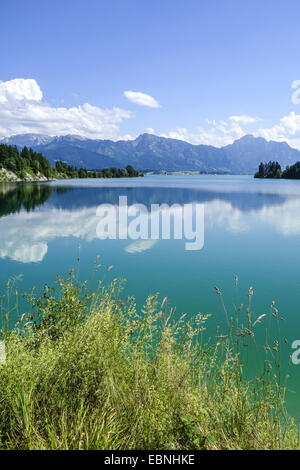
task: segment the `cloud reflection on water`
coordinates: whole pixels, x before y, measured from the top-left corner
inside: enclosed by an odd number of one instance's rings
[[[89,242],[97,238],[96,229],[99,219],[96,215],[96,206],[74,209],[62,209],[45,206],[34,212],[27,212],[23,211],[0,218],[0,258],[6,258],[23,263],[38,262],[42,261],[47,254],[49,241],[60,238],[72,237]],[[300,198],[286,199],[283,203],[275,204],[267,204],[246,211],[234,206],[230,201],[217,198],[205,202],[205,232],[209,230],[220,229],[233,234],[244,234],[259,229],[262,225],[273,228],[277,232],[285,237],[289,236],[300,235]],[[150,250],[156,244],[156,240],[139,240],[128,244],[125,248],[126,253],[141,253],[146,250]]]

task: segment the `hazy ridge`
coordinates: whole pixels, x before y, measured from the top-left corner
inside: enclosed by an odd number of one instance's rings
[[[118,141],[90,139],[75,135],[56,137],[34,134],[25,134],[5,138],[0,142],[14,145],[31,147],[36,151],[41,152],[53,164],[59,159],[69,164],[90,169],[102,169],[108,167],[123,167],[130,164],[139,170],[195,171],[205,172],[254,173],[261,161],[266,162],[270,160],[279,162],[283,168],[300,160],[300,151],[292,148],[285,142],[267,141],[263,138],[257,138],[251,135],[245,136],[231,144],[221,148],[205,145],[194,145],[184,141],[156,136],[151,134],[142,134],[134,140]]]

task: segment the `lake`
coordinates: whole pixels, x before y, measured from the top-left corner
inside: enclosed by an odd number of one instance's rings
[[[98,254],[102,267],[97,275],[107,282],[116,277],[126,279],[125,293],[136,296],[138,306],[142,304],[148,294],[159,292],[162,300],[167,295],[169,304],[176,307],[176,315],[197,313],[212,314],[207,323],[207,338],[215,336],[216,325],[224,325],[224,313],[214,286],[221,289],[228,311],[233,314],[233,304],[248,303],[248,289],[252,286],[254,293],[252,300],[253,319],[268,312],[273,299],[283,319],[280,326],[280,335],[287,340],[280,359],[284,368],[292,351],[291,343],[300,338],[300,196],[300,181],[255,180],[249,176],[147,176],[143,178],[122,179],[72,180],[38,184],[0,184],[0,280],[2,293],[8,278],[22,274],[22,278],[18,283],[19,289],[28,290],[35,286],[38,293],[45,283],[51,283],[58,273],[65,276],[80,256],[79,275],[82,279],[91,279],[95,259]],[[202,249],[189,251],[185,249],[186,240],[139,240],[113,239],[101,240],[97,237],[96,228],[99,221],[96,211],[100,204],[118,204],[119,196],[127,196],[128,204],[140,203],[150,208],[151,204],[202,204],[204,208],[204,244]],[[300,366],[292,364],[289,369],[287,403],[289,412],[300,419],[300,408],[297,397],[300,391]],[[267,322],[266,317],[261,321],[258,339],[263,339]],[[263,353],[257,352],[251,366],[263,362]],[[238,288],[234,287],[236,274],[238,278]]]

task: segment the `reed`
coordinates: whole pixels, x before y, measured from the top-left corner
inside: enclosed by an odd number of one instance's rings
[[[0,366],[0,449],[230,449],[299,449],[298,432],[292,419],[287,416],[284,405],[285,382],[278,372],[278,356],[281,342],[266,345],[266,358],[261,369],[252,378],[247,369],[247,352],[255,342],[256,329],[267,317],[252,317],[251,304],[253,289],[249,290],[249,306],[236,308],[232,317],[225,307],[220,289],[216,288],[226,312],[228,327],[225,335],[218,330],[215,340],[205,344],[205,328],[209,316],[198,314],[189,319],[172,312],[166,298],[160,303],[157,295],[148,297],[143,308],[139,312],[133,298],[124,298],[119,283],[115,280],[106,288],[101,282],[93,292],[89,290],[86,283],[80,283],[72,271],[67,279],[57,278],[55,287],[46,286],[43,294],[37,297],[31,294],[27,298],[32,307],[31,312],[22,316],[13,330],[2,327],[1,335],[6,347],[6,362]],[[273,303],[269,315],[271,321],[278,321],[278,314]]]

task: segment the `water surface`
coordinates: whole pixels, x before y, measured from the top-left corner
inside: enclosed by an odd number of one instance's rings
[[[300,338],[300,316],[299,312],[300,284],[300,181],[255,180],[248,176],[151,176],[137,179],[91,180],[74,180],[55,182],[48,184],[0,184],[0,280],[2,291],[8,278],[20,274],[24,275],[19,287],[26,291],[35,285],[38,291],[44,284],[53,281],[57,273],[64,275],[75,264],[80,243],[80,275],[83,279],[90,278],[94,260],[98,254],[103,266],[114,266],[109,273],[103,268],[101,275],[108,281],[114,277],[127,279],[125,292],[136,296],[139,306],[148,294],[160,291],[161,297],[168,296],[169,302],[176,307],[178,314],[199,312],[213,314],[208,323],[207,335],[213,336],[217,325],[223,322],[224,314],[213,286],[217,285],[222,290],[228,309],[232,311],[233,304],[247,303],[249,286],[253,287],[254,293],[252,304],[256,316],[268,313],[270,304],[274,299],[281,316],[287,319],[281,323],[281,335],[288,341],[282,359],[284,365],[292,352],[291,342]],[[185,240],[132,241],[128,240],[99,240],[95,232],[99,219],[96,215],[96,208],[103,203],[117,204],[121,195],[127,195],[128,204],[143,203],[149,208],[153,203],[182,204],[196,202],[204,204],[205,218],[205,240],[203,250],[187,252],[184,248]],[[288,402],[289,411],[296,417],[300,416],[298,401],[300,390],[300,366],[291,365],[290,371]],[[238,293],[235,291],[234,275],[239,277]]]

